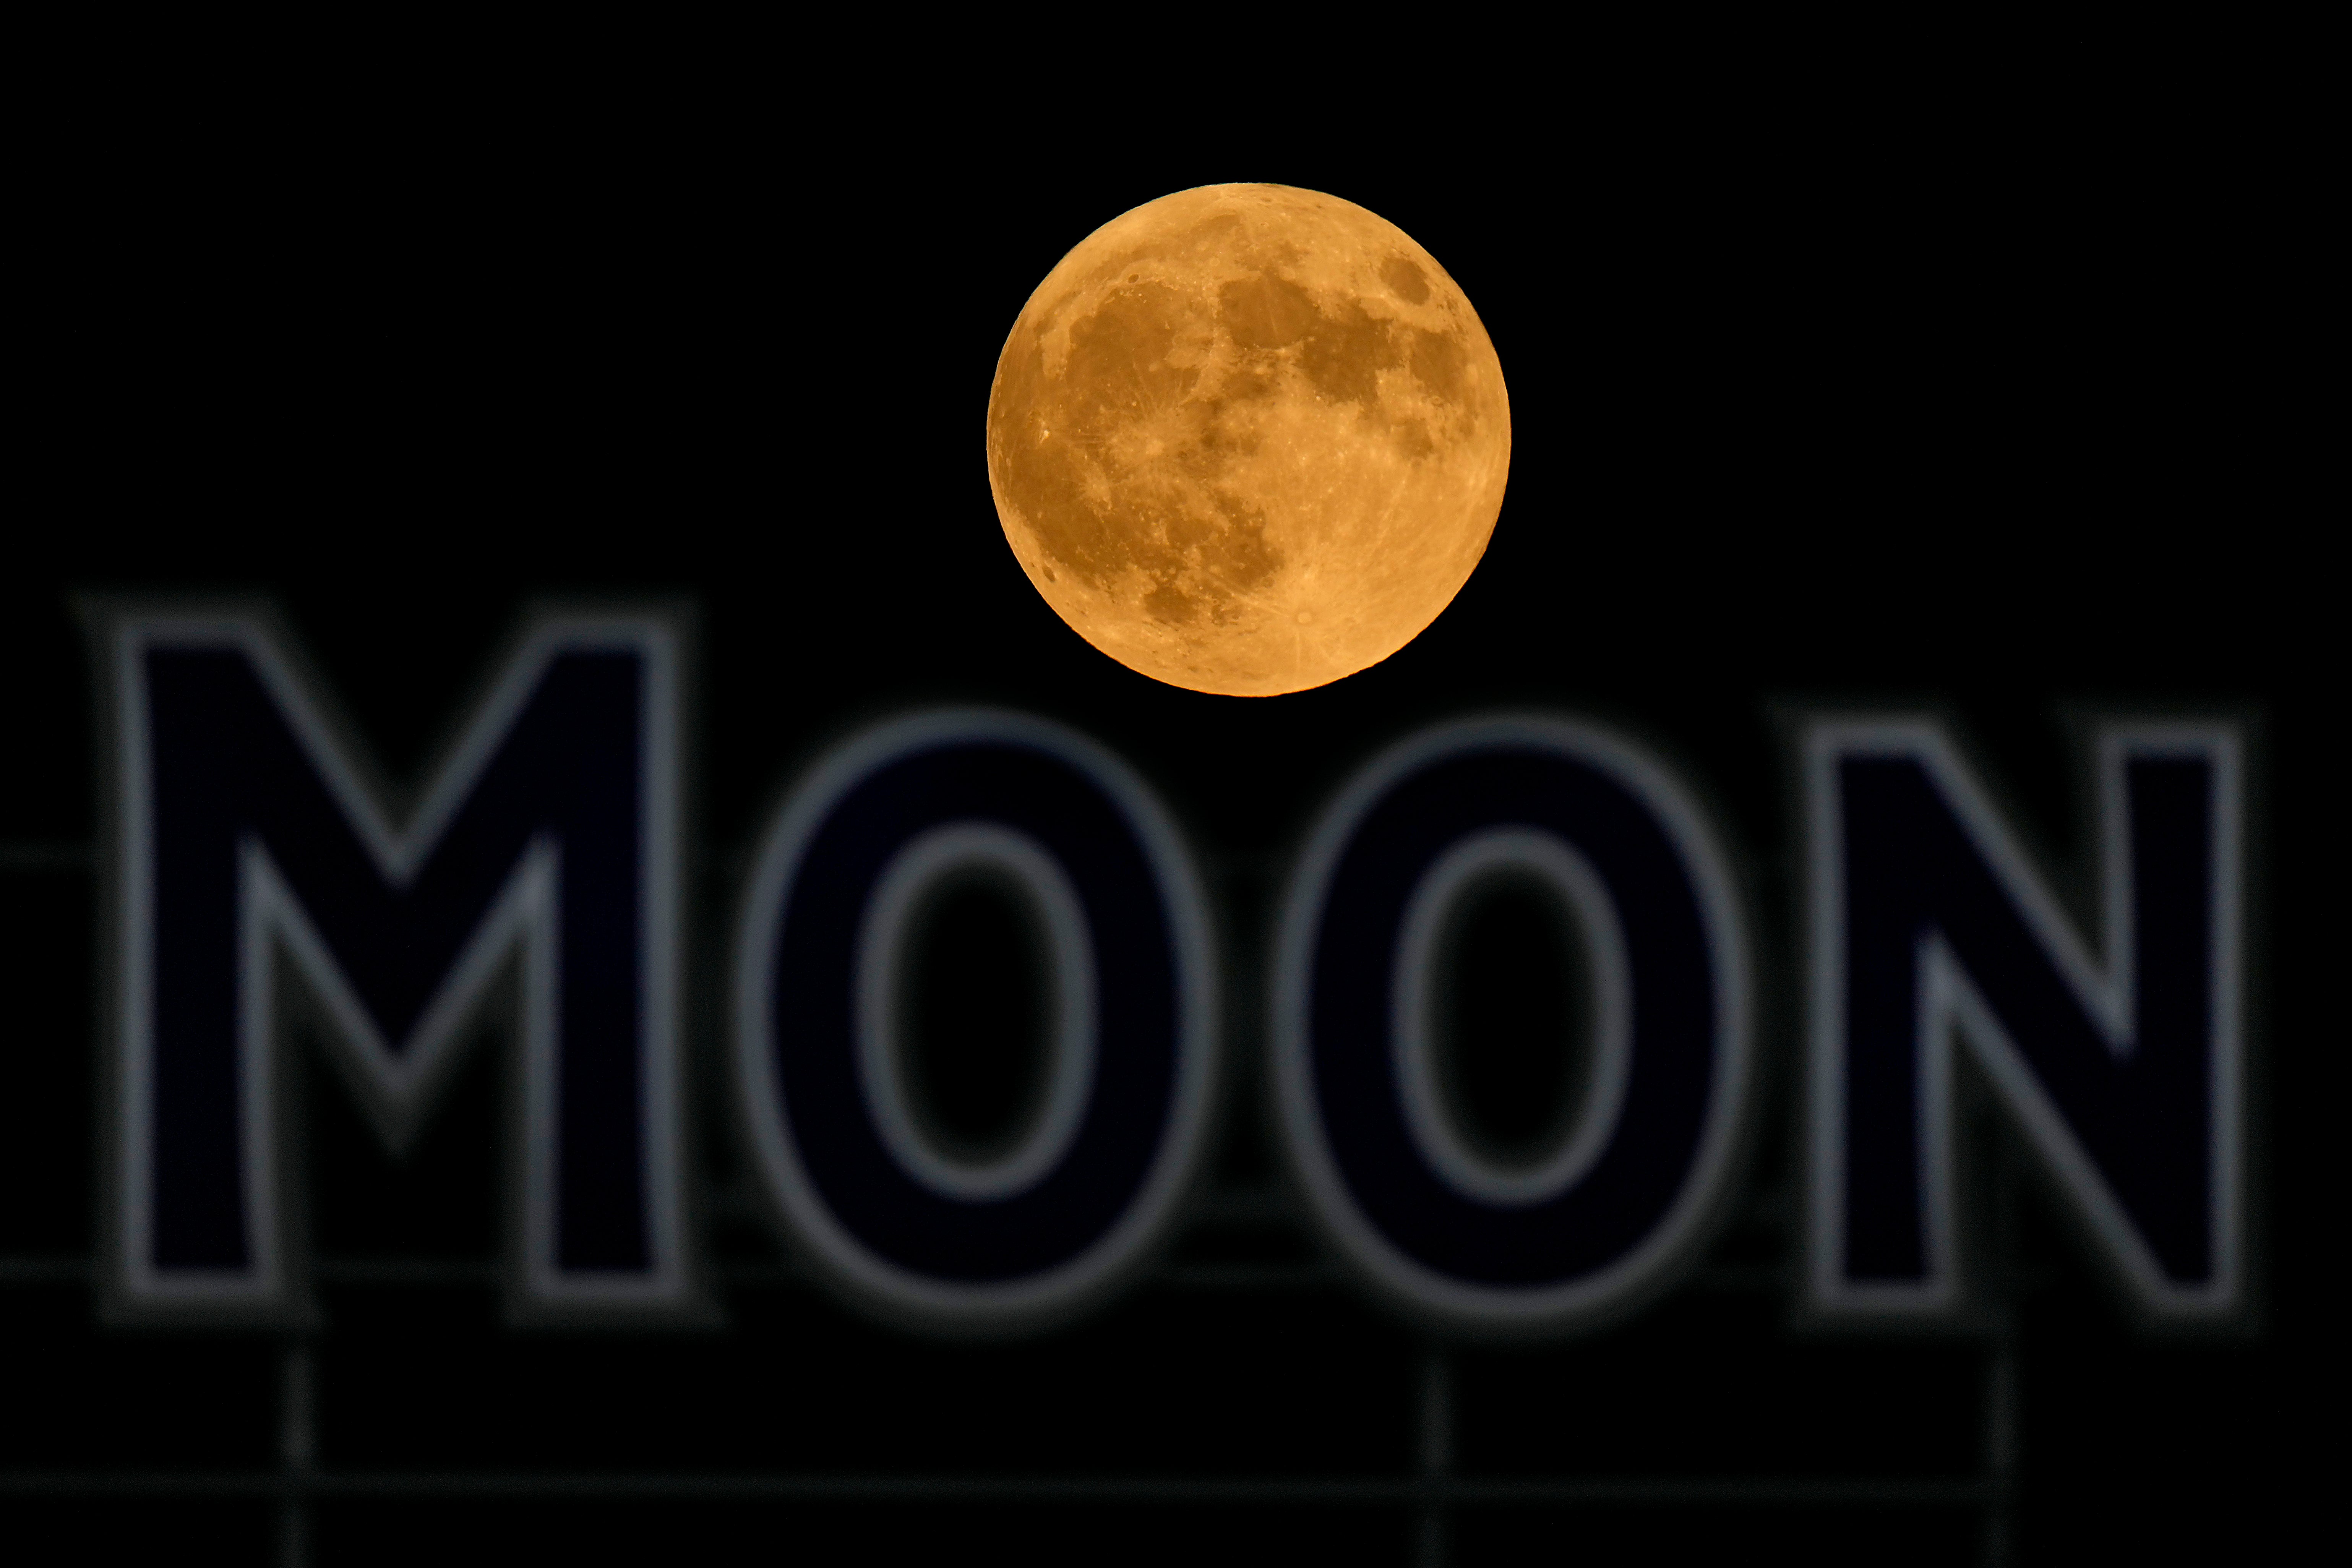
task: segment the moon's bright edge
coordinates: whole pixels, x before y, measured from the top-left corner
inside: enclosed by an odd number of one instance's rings
[[[1464,291],[1416,242],[1381,216],[1332,195],[1276,185],[1229,184],[1180,192],[1131,210],[1090,235],[1052,270],[1022,310],[999,359],[986,421],[990,480],[1006,538],[1037,591],[1088,643],[1133,669],[1181,688],[1232,695],[1270,695],[1322,686],[1390,657],[1435,619],[1477,565],[1500,511],[1510,457],[1509,405],[1497,354]]]

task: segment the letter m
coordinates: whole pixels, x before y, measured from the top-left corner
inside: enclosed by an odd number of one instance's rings
[[[1810,930],[1808,1276],[1811,1306],[1825,1314],[1930,1317],[1957,1311],[1962,1297],[1954,1215],[1953,1055],[1964,1048],[2137,1307],[2155,1322],[2210,1321],[2233,1313],[2242,1301],[2241,954],[2242,811],[2240,741],[2231,728],[2185,724],[2108,726],[2095,740],[2100,941],[2084,942],[1938,725],[1924,719],[1812,721],[1804,737]]]
[[[476,1005],[490,995],[518,998],[517,1150],[511,1150],[509,1304],[526,1318],[683,1307],[677,1036],[677,657],[673,631],[659,618],[542,619],[532,625],[413,810],[389,811],[261,618],[247,614],[167,615],[114,609],[100,617],[110,799],[110,1112],[105,1223],[112,1309],[131,1315],[277,1317],[304,1307],[279,1083],[278,963],[287,958],[328,1025],[321,1032],[381,1136],[396,1149],[412,1134],[446,1079]]]

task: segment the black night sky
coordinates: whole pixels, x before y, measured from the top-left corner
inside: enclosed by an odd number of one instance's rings
[[[1983,1170],[2005,1173],[2021,1373],[2014,1541],[2024,1560],[2246,1548],[2304,1486],[2294,1411],[2318,1380],[2323,1249],[2342,1228],[2321,1202],[2323,881],[2338,866],[2318,614],[2283,466],[2308,426],[2272,393],[2294,234],[2270,180],[2267,135],[2177,102],[2075,110],[2046,93],[1933,112],[1577,108],[1505,120],[1465,101],[1400,152],[1328,118],[1139,135],[1074,155],[1066,123],[965,121],[914,95],[842,116],[739,89],[514,106],[488,92],[337,107],[335,92],[208,108],[178,128],[89,124],[42,191],[41,289],[19,300],[19,437],[0,620],[16,731],[0,779],[0,967],[16,1010],[0,1047],[0,1316],[13,1389],[0,1465],[5,1510],[72,1541],[276,1538],[267,1495],[79,1501],[37,1479],[278,1466],[278,1342],[266,1335],[108,1329],[80,1276],[34,1266],[88,1255],[94,1200],[91,690],[75,595],[265,597],[293,628],[390,778],[421,776],[531,603],[660,601],[691,616],[689,973],[705,1256],[721,1274],[719,1325],[683,1335],[533,1337],[500,1325],[493,1289],[329,1280],[318,1350],[321,1470],[1412,1476],[1419,1332],[1347,1288],[1198,1295],[1147,1280],[1084,1324],[1006,1346],[945,1345],[872,1325],[775,1270],[717,1071],[727,931],[766,813],[816,753],[866,721],[934,702],[1004,704],[1066,721],[1129,759],[1168,798],[1210,878],[1232,994],[1216,1184],[1238,1193],[1278,1190],[1256,1061],[1270,903],[1300,828],[1372,751],[1418,725],[1498,708],[1560,710],[1622,727],[1671,760],[1731,844],[1755,928],[1765,1080],[1743,1203],[1708,1266],[1765,1289],[1685,1289],[1594,1338],[1454,1352],[1460,1475],[1965,1476],[1985,1468],[1984,1337],[1838,1340],[1793,1326],[1798,957],[1790,714],[1822,703],[1947,715],[2063,889],[2094,885],[2073,718],[2104,711],[2242,716],[2253,742],[2252,1062],[2259,1320],[2250,1335],[2178,1343],[2138,1337],[2057,1203],[1985,1120]],[[1242,179],[1326,189],[1387,216],[1438,258],[1478,308],[1509,378],[1515,439],[1508,496],[1485,562],[1444,616],[1393,658],[1335,686],[1271,700],[1213,698],[1151,683],[1090,649],[1032,592],[997,529],[982,449],[995,353],[1028,292],[1068,247],[1118,212],[1183,186]],[[524,1547],[857,1531],[885,1551],[999,1540],[1108,1561],[1215,1552],[1418,1561],[1412,1510],[1315,1504],[369,1501],[315,1503],[317,1561],[384,1561],[457,1528]],[[406,1163],[384,1156],[329,1072],[310,1075],[312,1245],[321,1258],[495,1258],[503,1089],[485,1050]],[[1729,1544],[1844,1560],[1982,1561],[1977,1506],[1651,1508],[1620,1502],[1461,1513],[1454,1561],[1516,1561],[1568,1548],[1671,1561]],[[1174,1264],[1307,1267],[1321,1255],[1303,1223],[1178,1227]]]

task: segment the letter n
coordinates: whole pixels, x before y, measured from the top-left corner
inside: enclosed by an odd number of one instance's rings
[[[2221,1320],[2242,1304],[2241,953],[2242,805],[2239,737],[2230,727],[2184,724],[2109,726],[2096,735],[2095,787],[2102,953],[2078,933],[1939,726],[1923,719],[1812,721],[1804,737],[1810,933],[1808,1278],[1811,1307],[1824,1314],[1930,1318],[1956,1313],[1963,1299],[1954,1215],[1953,1053],[1960,1041],[2137,1308],[2157,1323]]]
[[[681,1218],[677,1020],[677,657],[674,632],[659,618],[543,619],[531,626],[421,798],[403,814],[389,810],[261,617],[110,610],[100,616],[108,782],[110,1110],[105,1221],[110,1307],[129,1316],[280,1318],[305,1306],[281,1124],[278,963],[288,959],[327,1020],[327,1044],[385,1142],[400,1147],[431,1108],[478,1004],[492,994],[519,996],[509,1304],[523,1318],[675,1311],[687,1305]]]

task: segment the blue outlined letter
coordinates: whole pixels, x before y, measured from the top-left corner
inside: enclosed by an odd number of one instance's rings
[[[1957,1035],[2094,1236],[2136,1304],[2158,1321],[2211,1321],[2234,1311],[2242,1298],[2240,970],[2242,809],[2239,740],[2226,726],[2133,724],[2105,728],[2095,742],[2103,958],[2076,933],[1939,726],[1921,718],[1814,721],[1804,734],[1810,941],[1808,1274],[1811,1306],[1826,1315],[1931,1318],[1957,1311],[1962,1296],[1954,1216],[1951,1079]]]
[[[447,1076],[466,1020],[510,953],[520,955],[520,1033],[513,1308],[523,1317],[676,1310],[685,1304],[677,1108],[677,649],[669,626],[656,618],[542,619],[534,625],[404,824],[385,809],[264,622],[254,615],[114,613],[102,624],[110,713],[113,1131],[110,1296],[128,1315],[268,1316],[299,1309],[303,1285],[283,1223],[276,964],[286,955],[331,1020],[331,1045],[380,1134],[395,1147],[413,1131]]]
[[[1750,1074],[1747,961],[1737,904],[1725,861],[1687,795],[1655,763],[1621,740],[1586,726],[1542,719],[1500,719],[1446,725],[1406,741],[1373,761],[1347,785],[1313,830],[1287,896],[1278,942],[1273,1020],[1276,1083],[1288,1150],[1317,1216],[1342,1253],[1381,1291],[1449,1326],[1561,1332],[1621,1311],[1688,1258],[1727,1176]],[[1578,928],[1594,979],[1590,1073],[1579,1113],[1553,1148],[1526,1167],[1507,1168],[1483,1159],[1454,1133],[1430,1067],[1429,973],[1434,930],[1472,879],[1502,870],[1547,889]]]
[[[1059,726],[1013,714],[951,710],[887,722],[836,749],[794,790],[766,837],[738,928],[734,1032],[737,1080],[752,1148],[784,1224],[835,1284],[858,1301],[902,1321],[945,1331],[1014,1329],[1063,1315],[1097,1298],[1150,1247],[1186,1186],[1205,1133],[1213,1080],[1214,985],[1209,930],[1195,872],[1173,827],[1142,783],[1101,748]],[[994,877],[1030,907],[1050,973],[1045,1089],[1013,1148],[982,1163],[957,1158],[925,1136],[901,1087],[898,968],[911,910],[942,879],[969,871]]]

